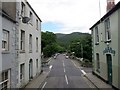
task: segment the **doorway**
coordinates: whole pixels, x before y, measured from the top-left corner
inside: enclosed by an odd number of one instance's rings
[[[107,64],[108,76],[108,83],[112,85],[112,56],[109,54],[106,55]]]
[[[32,59],[30,59],[29,64],[29,80],[33,79],[33,64]]]

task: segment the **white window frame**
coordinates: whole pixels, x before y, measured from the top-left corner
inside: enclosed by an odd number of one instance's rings
[[[2,50],[5,51],[9,51],[9,31],[8,31],[4,29],[3,30],[2,44]]]
[[[25,17],[25,5],[22,1],[21,3],[21,13],[22,17]]]
[[[23,63],[24,64],[20,64],[20,80],[21,82],[24,81],[25,71],[25,64]]]
[[[97,67],[96,68],[98,69],[96,69],[99,73],[100,67],[100,57],[99,53],[96,53],[96,61]]]
[[[21,34],[20,43],[20,49],[21,51],[25,51],[25,31],[21,30]]]
[[[98,26],[96,26],[95,29],[95,44],[99,44],[99,37]]]
[[[36,59],[36,69],[38,73],[38,67],[39,69],[38,64],[38,59]]]
[[[30,24],[33,24],[33,14],[30,10],[29,14],[30,20]]]
[[[106,41],[111,41],[111,36],[110,23],[110,19],[108,17],[105,21],[105,37]]]
[[[38,23],[39,23],[37,18],[36,21],[36,28],[38,31]]]
[[[29,52],[32,52],[32,34],[29,34]]]
[[[36,52],[38,52],[38,37],[36,37]]]
[[[3,71],[1,74],[2,81],[0,83],[0,90],[7,90],[5,89],[10,88],[10,70],[5,70],[7,71]],[[6,74],[7,74],[7,75],[6,76]]]

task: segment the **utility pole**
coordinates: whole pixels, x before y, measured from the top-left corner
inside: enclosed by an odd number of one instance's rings
[[[83,59],[83,47],[81,43],[81,56]]]

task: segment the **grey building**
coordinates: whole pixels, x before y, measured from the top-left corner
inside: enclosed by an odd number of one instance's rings
[[[0,61],[2,64],[0,68],[0,88],[16,88],[23,87],[32,79],[41,72],[41,20],[31,6],[26,0],[19,0],[19,2],[15,1],[17,0],[13,0],[10,2],[6,2],[3,0],[2,1],[2,2],[0,1],[1,8],[0,9],[0,27],[3,29],[0,29]]]
[[[114,87],[120,89],[120,2],[119,2],[108,11],[100,20],[93,25],[90,29],[92,33],[92,38],[93,52],[92,62],[93,60],[93,72],[102,79]]]
[[[1,20],[0,18],[1,24],[0,23],[1,29],[0,31],[1,33],[0,37],[1,35],[0,39],[1,45],[0,44],[1,48],[0,52],[1,50],[0,56],[1,64],[2,64],[1,66],[3,67],[0,67],[1,68],[0,75],[1,76],[0,81],[0,87],[1,89],[6,88],[15,87],[16,80],[15,67],[14,68],[15,64],[15,33],[16,23],[15,18],[11,18],[13,17],[6,12],[8,11],[6,11],[4,6],[3,5],[5,4],[1,4],[2,6],[1,5],[2,9],[0,10],[0,14]],[[11,4],[12,6],[12,3]]]

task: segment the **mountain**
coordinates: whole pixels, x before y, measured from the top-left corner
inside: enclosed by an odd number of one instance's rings
[[[69,34],[56,33],[57,38],[57,42],[61,45],[67,47],[70,43],[70,42],[75,40],[79,40],[86,37],[86,36],[91,34],[86,33],[74,32]]]

